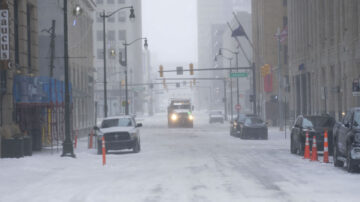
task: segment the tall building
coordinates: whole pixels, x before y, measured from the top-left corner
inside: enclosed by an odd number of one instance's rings
[[[141,14],[142,10],[141,4],[141,0],[96,0],[97,10],[95,14],[95,21],[93,29],[94,37],[94,62],[96,71],[95,82],[96,80],[95,100],[97,103],[97,113],[98,117],[104,117],[104,75],[103,44],[104,40],[103,33],[103,18],[100,16],[104,10],[106,14],[110,14],[120,8],[124,7],[133,6],[135,11],[135,20],[129,20],[130,10],[126,8],[106,19],[106,49],[107,65],[106,69],[107,79],[107,94],[108,116],[117,115],[126,112],[122,102],[125,102],[125,91],[124,82],[125,78],[124,71],[124,66],[120,65],[120,60],[124,60],[124,47],[123,43],[128,43],[142,37],[142,18]],[[142,111],[144,106],[144,92],[142,87],[131,86],[136,83],[143,83],[145,77],[142,73],[143,65],[143,41],[139,41],[128,47],[127,61],[128,65],[128,74],[130,113],[134,113]]]
[[[95,10],[95,4],[90,0],[76,1],[69,1],[68,6],[68,18],[69,48],[68,46],[70,79],[72,86],[72,129],[79,134],[88,134],[94,124],[95,107],[94,100],[94,76],[93,53],[93,35],[92,28],[94,21],[93,15]],[[58,80],[64,80],[64,20],[63,5],[61,1],[38,1],[38,8],[43,11],[39,19],[39,64],[40,66],[38,75],[41,76],[51,77]],[[80,6],[82,10],[81,15],[76,16],[72,13],[76,6]],[[51,37],[54,37],[53,42]]]
[[[264,119],[275,125],[279,125],[280,116],[278,115],[285,113],[286,105],[285,105],[288,92],[286,92],[286,85],[282,86],[281,91],[279,91],[280,78],[284,83],[288,83],[286,81],[288,69],[287,44],[286,40],[281,43],[280,54],[280,64],[281,69],[279,69],[279,52],[278,41],[275,36],[279,30],[281,31],[286,30],[287,24],[287,0],[252,0],[252,32],[254,48],[254,55],[256,74],[256,82],[257,103],[258,111]],[[261,68],[266,64],[270,65],[271,69],[270,74],[264,77],[261,73]],[[282,108],[284,111],[280,112],[279,103],[282,103]]]
[[[230,19],[234,8],[243,3],[242,1],[222,0],[197,0],[197,7],[198,35],[198,68],[211,68],[215,67],[214,57],[219,47],[223,46],[222,45],[222,34],[225,30],[226,26],[226,21]],[[212,100],[211,95],[212,93],[199,89],[195,92],[197,96],[195,101],[197,106],[208,107],[213,103],[208,102]],[[208,86],[215,89],[220,88],[212,85],[219,86],[223,84],[216,84],[219,82],[201,82]],[[209,76],[213,76],[217,73],[209,72],[204,72],[198,73],[197,71],[196,75]]]
[[[225,30],[222,36],[222,48],[225,48],[233,52],[239,52],[238,57],[238,67],[247,67],[251,66],[252,62],[252,48],[248,40],[244,37],[238,37],[235,39],[232,35],[232,30],[236,29],[239,25],[237,21],[238,19],[239,20],[251,42],[252,40],[252,32],[251,13],[244,11],[236,11],[237,20],[233,17],[229,21],[230,28],[227,24]],[[245,113],[252,113],[252,106],[249,99],[250,94],[252,94],[251,87],[252,89],[252,72],[249,70],[242,70],[239,72],[247,72],[248,76],[244,78],[239,78],[239,102],[241,106],[241,111]],[[237,82],[236,78],[229,79],[230,71],[223,71],[221,76],[228,78],[227,95],[227,100],[228,114],[231,115],[231,108],[233,111],[233,115],[236,116],[235,106],[237,103]],[[236,67],[236,56],[227,50],[223,50],[222,53],[223,56],[217,57],[217,65],[224,67]],[[242,47],[245,53],[244,54],[241,50]],[[231,93],[232,95],[232,103],[231,100]]]
[[[291,117],[301,114],[318,114],[327,113],[337,118],[341,118],[343,112],[346,112],[350,107],[360,106],[360,90],[359,86],[360,72],[360,37],[359,26],[360,14],[359,10],[360,2],[356,0],[343,1],[335,0],[301,1],[293,0],[289,0],[288,6],[289,26],[289,69],[290,75],[291,103],[290,107]]]
[[[14,78],[17,75],[26,75],[33,76],[38,70],[38,34],[37,27],[38,15],[37,0],[10,1],[0,0],[1,14],[1,31],[2,39],[1,43],[0,72],[0,127],[4,127],[16,122],[16,108],[15,108],[13,92]],[[0,145],[0,152],[1,150],[1,143]]]

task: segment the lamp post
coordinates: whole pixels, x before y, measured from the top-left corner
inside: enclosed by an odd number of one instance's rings
[[[108,18],[120,11],[126,9],[130,9],[130,14],[129,18],[132,19],[136,18],[135,17],[134,10],[133,6],[129,6],[127,7],[123,7],[118,9],[111,13],[107,15],[106,14],[104,9],[102,14],[100,14],[101,19],[102,17],[103,19],[103,49],[104,69],[104,117],[107,117],[108,112],[107,97],[107,89],[106,70],[106,18]]]
[[[66,156],[75,157],[73,146],[70,135],[71,131],[70,130],[70,97],[69,80],[68,53],[68,22],[67,11],[68,7],[67,4],[67,0],[64,0],[64,68],[65,96],[65,139],[63,143],[63,152],[61,156],[62,157]],[[79,10],[79,7],[75,8]]]
[[[125,67],[125,72],[124,70],[125,76],[125,115],[129,115],[129,109],[128,92],[128,78],[127,73],[128,69],[127,54],[127,47],[131,45],[140,40],[144,40],[144,48],[147,49],[148,47],[147,38],[141,37],[143,38],[139,38],[129,43],[126,42],[126,40],[123,44],[125,48],[124,53],[124,57],[125,61],[122,61],[120,58],[120,64]]]
[[[232,81],[230,77],[230,98],[231,118],[230,120],[234,119],[233,118],[233,98],[232,85]],[[223,56],[225,55],[216,55],[215,57],[215,61],[217,61],[217,56],[222,56],[223,58],[228,60],[229,62],[229,67],[232,67],[232,59],[234,58]],[[227,102],[225,102],[225,120],[227,120]],[[225,101],[226,99],[226,90],[223,91],[225,91],[224,93]],[[225,84],[223,85],[226,85],[226,80],[224,80]],[[230,70],[230,74],[232,72],[231,68]]]
[[[219,52],[218,55],[222,56],[223,54],[222,55],[222,50],[224,50],[232,54],[234,54],[234,55],[236,59],[236,66],[238,69],[238,56],[239,52],[237,51],[232,51],[226,48],[219,48]],[[240,101],[239,99],[240,95],[239,90],[239,79],[237,76],[237,103],[238,107],[240,105]],[[240,112],[240,110],[237,110],[237,115],[239,118]],[[233,109],[233,106],[232,107]]]

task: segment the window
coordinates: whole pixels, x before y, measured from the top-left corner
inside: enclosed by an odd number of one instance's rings
[[[118,0],[118,3],[121,4],[125,4],[125,0]]]
[[[118,21],[121,22],[125,22],[126,20],[126,12],[120,12],[118,15]]]
[[[115,15],[111,15],[113,16],[107,18],[107,22],[113,23],[114,21],[115,23]],[[111,12],[108,12],[107,15],[111,14]]]
[[[103,41],[103,31],[99,30],[96,32],[96,37],[97,41]]]
[[[286,45],[284,45],[284,50],[283,48],[284,52],[284,64],[288,64],[288,46]]]
[[[96,4],[103,4],[103,0],[96,0]]]
[[[283,6],[286,7],[287,7],[287,0],[283,0]]]
[[[114,4],[115,2],[115,0],[107,0],[107,4]]]
[[[96,22],[101,23],[102,21],[102,16],[101,18],[102,12],[96,12]]]
[[[110,30],[109,32],[108,30],[107,36],[107,40],[114,41],[116,40],[115,35],[115,31],[114,30]]]
[[[283,16],[283,28],[285,28],[287,26],[288,22],[288,17],[287,16]]]
[[[124,40],[122,41],[126,40],[126,31],[124,30],[119,30],[119,40]]]
[[[104,52],[103,54],[103,49],[97,49],[97,59],[103,59],[104,58],[103,56]]]

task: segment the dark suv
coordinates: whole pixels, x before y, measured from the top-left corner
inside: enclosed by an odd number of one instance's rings
[[[310,116],[304,116],[300,115],[296,120],[291,130],[291,136],[290,149],[291,153],[295,154],[296,153],[300,155],[304,153],[306,133],[309,133],[309,139],[310,145],[312,145],[313,137],[316,136],[317,150],[323,151],[324,145],[324,133],[326,129],[328,133],[329,154],[332,154],[332,147],[333,127],[335,123],[335,119],[328,115],[324,115],[318,116],[314,115]]]
[[[337,122],[334,127],[334,135],[333,139],[334,143],[334,165],[337,167],[342,167],[346,161],[346,167],[349,172],[358,171],[360,163],[360,108],[354,108],[349,110],[344,118],[341,122]]]

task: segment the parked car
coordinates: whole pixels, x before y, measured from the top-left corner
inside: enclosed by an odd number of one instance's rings
[[[267,124],[260,119],[259,117],[252,115],[245,115],[241,114],[235,121],[232,121],[232,124],[230,130],[231,135],[240,137],[242,139],[268,139],[268,131]]]
[[[224,123],[224,116],[222,111],[220,110],[213,110],[209,112],[209,121],[210,125],[212,123],[220,122],[218,123]]]
[[[341,122],[337,122],[334,127],[333,131],[334,131],[333,143],[334,157],[334,166],[339,167],[344,166],[344,162],[346,162],[346,167],[349,172],[359,171],[360,159],[360,108],[353,108],[347,112],[344,118]]]
[[[335,123],[335,119],[328,115],[317,115],[305,116],[299,115],[291,129],[290,149],[291,153],[296,154],[303,155],[305,146],[306,134],[307,132],[309,135],[310,150],[312,146],[313,137],[316,136],[317,150],[322,152],[324,148],[324,133],[326,129],[328,136],[328,144],[329,154],[332,155],[332,147],[333,127]]]
[[[100,127],[95,126],[94,129],[96,130],[98,145],[98,151],[97,149],[98,154],[102,154],[102,136],[105,140],[105,144],[106,152],[109,150],[113,150],[132,149],[134,153],[138,153],[141,149],[140,142],[140,132],[139,128],[143,125],[140,123],[136,124],[136,122],[133,116],[120,116],[116,117],[109,117],[102,120]]]

